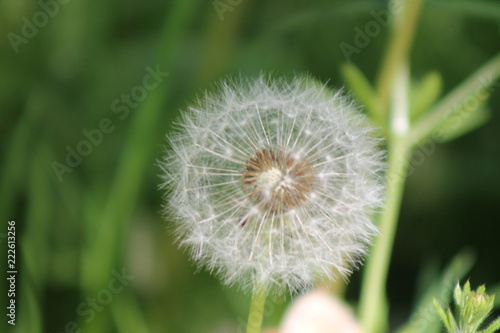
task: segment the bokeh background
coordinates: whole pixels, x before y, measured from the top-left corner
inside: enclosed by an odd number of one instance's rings
[[[390,30],[385,26],[347,58],[340,45],[356,46],[358,35],[374,17],[369,11],[379,11],[386,7],[386,1],[276,0],[157,1],[5,0],[0,1],[0,157],[0,248],[1,332],[37,333],[42,332],[242,332],[250,298],[235,288],[226,287],[204,270],[198,270],[178,247],[166,221],[160,216],[163,192],[158,189],[160,169],[156,162],[163,154],[166,134],[172,130],[174,118],[214,82],[230,74],[255,76],[261,71],[287,75],[307,73],[336,89],[346,86],[339,68],[349,60],[374,81]],[[443,269],[458,252],[465,250],[475,263],[466,276],[474,286],[485,283],[489,291],[500,290],[500,210],[500,85],[498,80],[488,104],[492,116],[484,126],[453,142],[440,144],[421,162],[416,162],[407,184],[388,283],[392,329],[406,321],[426,276]],[[417,80],[430,71],[438,71],[443,77],[443,93],[449,91],[500,50],[500,3],[495,0],[427,0],[424,8],[411,55],[411,73]],[[6,324],[6,234],[8,220],[16,220],[17,252],[17,326]],[[266,326],[278,326],[289,298],[270,303],[265,321]],[[353,274],[345,296],[349,303],[356,305],[361,271]],[[124,274],[134,276],[119,283],[115,275]],[[67,157],[71,150],[82,152],[79,157]]]

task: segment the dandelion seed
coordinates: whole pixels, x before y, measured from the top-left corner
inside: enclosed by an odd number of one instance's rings
[[[319,280],[331,280],[338,277],[331,274],[335,270],[345,277],[357,266],[365,253],[367,244],[376,230],[370,219],[371,215],[382,203],[382,187],[379,175],[382,168],[382,154],[370,128],[351,102],[339,93],[330,94],[325,87],[319,87],[306,79],[296,79],[291,82],[261,78],[255,80],[223,83],[219,94],[206,94],[197,106],[184,113],[177,133],[169,137],[172,149],[161,163],[164,173],[164,186],[171,189],[165,211],[175,218],[180,243],[188,248],[197,262],[215,272],[228,284],[238,284],[246,289],[255,282],[277,290],[287,288],[292,291],[310,286]]]

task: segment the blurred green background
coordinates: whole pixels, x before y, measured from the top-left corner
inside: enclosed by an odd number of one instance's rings
[[[166,133],[172,130],[174,119],[210,85],[228,74],[255,75],[262,71],[288,75],[308,73],[336,89],[345,86],[339,67],[350,60],[373,81],[387,41],[389,29],[381,23],[361,45],[360,34],[384,7],[386,1],[326,1],[272,0],[160,1],[4,0],[0,2],[0,134],[1,138],[0,195],[0,248],[1,332],[222,332],[243,332],[250,297],[233,288],[224,287],[204,270],[198,270],[175,244],[168,222],[161,219],[162,192],[158,190],[160,169],[156,162],[163,154]],[[388,288],[392,327],[407,321],[422,272],[442,269],[457,252],[468,248],[477,260],[469,275],[473,286],[486,283],[489,291],[500,290],[500,236],[500,85],[497,80],[490,102],[491,118],[485,126],[453,142],[441,144],[421,161],[417,158],[407,184],[389,278]],[[427,0],[424,8],[411,57],[413,76],[418,79],[433,69],[443,76],[443,92],[447,92],[500,50],[500,5],[499,1]],[[8,220],[16,220],[17,253],[16,326],[6,325],[6,242]],[[289,299],[269,302],[265,325],[277,326]],[[360,271],[352,276],[346,298],[355,305],[359,291]],[[340,45],[359,46],[348,60]],[[124,274],[133,277],[117,279]]]

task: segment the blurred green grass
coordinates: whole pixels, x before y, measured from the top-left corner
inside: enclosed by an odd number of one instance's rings
[[[187,256],[173,244],[174,238],[161,215],[162,193],[157,189],[160,171],[155,161],[163,155],[164,137],[181,110],[216,80],[228,74],[254,75],[260,71],[270,71],[276,74],[309,73],[337,89],[345,85],[339,70],[346,59],[339,46],[342,42],[354,44],[357,28],[363,29],[373,18],[369,11],[384,9],[384,1],[284,1],[244,0],[219,16],[212,1],[69,1],[58,5],[58,12],[16,51],[8,37],[10,32],[22,36],[23,16],[30,20],[43,9],[37,1],[0,1],[0,29],[4,38],[0,39],[0,154],[0,215],[3,221],[16,220],[18,280],[16,328],[8,327],[5,319],[0,322],[1,332],[63,332],[72,320],[84,332],[235,332],[246,319],[249,297],[234,288],[224,287],[205,271],[197,271]],[[473,284],[500,282],[498,239],[499,232],[500,168],[500,92],[495,90],[490,101],[492,120],[484,127],[454,142],[441,145],[409,177],[388,285],[394,324],[403,321],[412,302],[419,268],[429,262],[447,262],[460,250],[468,246],[476,253],[477,263],[470,274]],[[426,4],[411,57],[413,76],[420,77],[432,69],[442,73],[446,92],[500,51],[500,5],[495,1],[428,0]],[[53,168],[54,161],[64,164],[68,146],[74,149],[86,138],[81,131],[97,129],[104,118],[109,118],[115,128],[77,165],[59,179]],[[157,67],[169,75],[121,120],[111,104],[142,84],[148,68]],[[373,81],[387,38],[386,28],[350,59]],[[103,297],[115,272],[124,269],[135,278],[91,319],[77,310],[91,308],[88,298]],[[281,301],[269,308],[266,324],[277,325],[286,305]],[[356,272],[348,289],[348,300],[356,301],[360,276]],[[5,290],[5,263],[1,259],[1,291]],[[2,253],[6,253],[6,240],[0,237]],[[1,307],[8,305],[3,294]],[[0,233],[7,233],[4,221]]]

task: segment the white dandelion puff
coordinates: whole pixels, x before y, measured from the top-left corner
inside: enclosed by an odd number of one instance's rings
[[[286,288],[292,291],[313,285],[317,280],[333,280],[339,274],[345,278],[359,264],[376,229],[371,221],[371,216],[382,203],[382,183],[380,178],[383,154],[365,119],[348,99],[339,93],[328,93],[327,88],[311,83],[309,79],[281,80],[268,80],[262,76],[255,80],[222,83],[219,93],[207,93],[195,107],[184,113],[177,132],[169,137],[171,148],[161,165],[164,172],[164,186],[170,189],[165,211],[175,219],[180,243],[189,249],[195,261],[215,272],[228,284],[238,284],[245,288],[255,283],[279,290]]]

